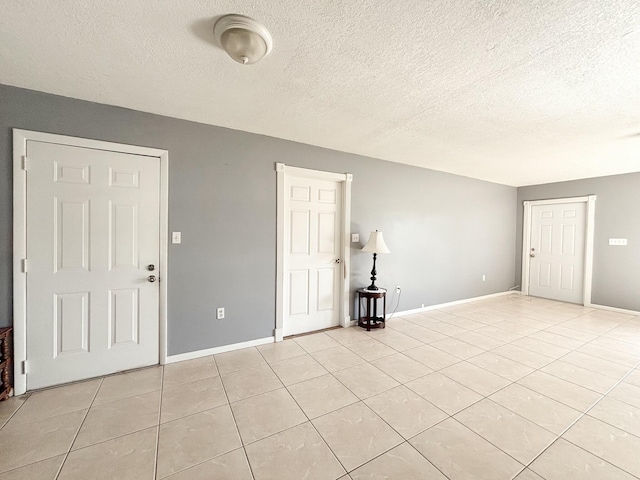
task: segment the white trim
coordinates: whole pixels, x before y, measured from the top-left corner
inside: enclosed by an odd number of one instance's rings
[[[267,344],[275,341],[275,337],[267,337],[259,339],[243,342],[217,347],[180,354],[168,356],[166,360],[166,364],[176,363],[181,361],[199,358],[206,356],[218,354],[245,348]]]
[[[514,294],[520,294],[520,292],[514,291],[507,291],[475,297],[439,304],[432,305],[420,308],[393,313],[393,318],[401,316],[413,314],[449,307],[483,300]],[[390,318],[392,314],[386,314],[386,319]]]
[[[342,257],[343,273],[341,282],[342,288],[342,303],[339,314],[341,327],[350,326],[349,306],[350,296],[350,262],[351,240],[351,192],[353,175],[349,173],[345,173],[343,183],[343,200],[342,215],[343,223],[342,227],[343,233]]]
[[[276,163],[277,188],[276,239],[276,306],[275,331],[283,332],[283,323],[285,307],[284,302],[284,254],[285,206],[285,194],[284,190],[285,182],[285,165],[282,163]],[[283,335],[276,336],[277,341],[282,341]]]
[[[581,196],[579,197],[556,198],[554,199],[530,200],[524,202],[532,205],[547,205],[558,204],[571,203],[588,202],[591,196]]]
[[[529,289],[530,267],[530,263],[528,259],[531,246],[530,232],[531,226],[531,207],[530,202],[524,200],[523,205],[524,210],[523,217],[523,244],[522,249],[521,288],[520,290],[522,295],[528,295]]]
[[[640,311],[637,311],[608,306],[595,304],[590,304],[589,306],[596,309],[605,310],[619,313],[632,315],[636,316],[640,316]]]
[[[591,306],[593,271],[594,233],[595,235],[595,205],[596,195],[589,195],[587,202],[587,214],[585,260],[583,295],[583,304],[586,306]]]
[[[278,328],[274,330],[274,334],[275,342],[279,342],[284,340],[283,330],[282,328]]]
[[[343,273],[340,277],[340,300],[339,313],[340,325],[344,327],[351,324],[349,317],[350,255],[351,190],[353,175],[349,173],[336,173],[289,166],[282,163],[276,163],[275,167],[277,179],[277,193],[276,236],[277,245],[276,256],[276,316],[275,321],[276,341],[281,341],[282,335],[278,336],[277,332],[282,331],[285,311],[284,298],[284,275],[286,271],[286,256],[284,251],[285,211],[285,195],[284,188],[286,175],[311,178],[341,182],[343,186],[342,219],[343,240],[340,257],[342,261]]]
[[[337,173],[317,170],[295,167],[289,166],[282,163],[276,163],[276,171],[285,173],[293,176],[318,179],[323,180],[338,181],[336,182],[352,181],[352,175],[348,173]]]
[[[524,210],[523,217],[522,268],[521,291],[523,295],[529,295],[530,262],[528,261],[531,245],[530,241],[531,229],[531,212],[532,206],[585,202],[587,207],[586,217],[584,271],[583,288],[583,306],[591,306],[592,280],[593,272],[594,233],[595,229],[595,207],[596,195],[587,195],[589,196],[574,197],[555,199],[528,201],[524,201],[523,206]]]
[[[26,392],[26,374],[22,373],[22,362],[27,360],[26,355],[26,275],[19,266],[26,255],[26,176],[22,166],[22,157],[27,155],[27,140],[124,153],[156,157],[160,160],[160,264],[161,280],[159,284],[159,364],[165,364],[167,360],[167,302],[168,268],[168,184],[168,150],[121,144],[18,129],[13,129],[13,214],[14,219],[13,224],[13,281],[14,317],[13,324],[14,346],[14,394],[19,395]]]

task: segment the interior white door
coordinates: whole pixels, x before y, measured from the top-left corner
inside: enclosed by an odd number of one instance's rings
[[[284,238],[286,259],[284,280],[285,308],[283,326],[283,335],[293,335],[339,325],[339,275],[342,270],[342,265],[340,257],[342,233],[342,182],[285,175],[285,227]]]
[[[531,207],[530,270],[529,295],[579,304],[583,304],[583,292],[585,264],[586,220],[587,203],[583,202],[542,205],[535,205]]]
[[[158,363],[159,359],[159,206],[160,163],[158,158],[33,141],[27,142],[27,212],[27,389],[34,389]]]

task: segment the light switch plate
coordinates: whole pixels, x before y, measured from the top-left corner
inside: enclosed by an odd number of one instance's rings
[[[172,232],[172,244],[180,244],[181,242],[181,232]]]
[[[359,242],[359,234],[357,233],[353,233],[351,236],[351,241],[354,242]]]
[[[627,246],[627,239],[625,238],[609,238],[609,245],[614,246]]]

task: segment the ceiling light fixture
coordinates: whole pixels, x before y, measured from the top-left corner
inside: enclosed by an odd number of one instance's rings
[[[268,30],[263,25],[248,17],[241,15],[232,14],[221,17],[214,25],[214,34],[216,41],[227,53],[234,60],[243,64],[254,64],[270,53],[272,46],[272,38]]]

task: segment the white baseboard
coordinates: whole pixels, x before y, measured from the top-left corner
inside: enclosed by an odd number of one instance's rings
[[[394,313],[394,317],[406,315],[419,313],[432,310],[478,301],[512,294],[517,293],[519,294],[519,292],[509,291],[502,292],[481,296],[449,302],[440,304],[432,305],[420,308],[398,312]],[[387,318],[391,318],[391,314],[387,314]]]
[[[168,356],[166,363],[167,364],[198,358],[210,355],[218,354],[240,349],[271,343],[275,342],[275,338],[274,336],[238,343],[217,347],[180,354]]]
[[[601,305],[595,304],[585,305],[593,308],[600,309],[615,312],[624,314],[628,314],[636,316],[640,316],[640,311],[629,310],[615,307]]]
[[[343,321],[340,326],[345,327],[350,327],[357,324],[357,320],[352,320],[350,316],[348,315],[343,318]]]

